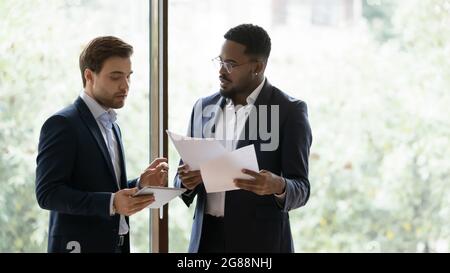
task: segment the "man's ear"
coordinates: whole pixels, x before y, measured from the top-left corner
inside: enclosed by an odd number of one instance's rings
[[[260,74],[264,72],[265,68],[266,65],[264,61],[260,60],[256,62],[255,68],[253,72],[255,74]]]
[[[84,77],[86,81],[86,84],[90,83],[91,85],[93,82],[94,72],[88,68],[87,67],[84,71]]]

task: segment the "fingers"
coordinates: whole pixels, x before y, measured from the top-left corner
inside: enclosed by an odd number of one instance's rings
[[[163,171],[158,175],[160,176],[159,179],[160,181],[159,182],[160,186],[166,186],[168,183],[168,173],[167,171]]]
[[[162,162],[154,166],[150,165],[147,169],[144,170],[144,173],[159,171],[166,170],[164,171],[168,171],[169,167],[169,166],[166,162]]]
[[[141,175],[141,181],[142,185],[147,186],[153,185],[154,186],[163,186],[167,184],[168,174],[168,164],[165,162],[161,162],[154,168],[147,168]]]
[[[141,176],[145,177],[143,178],[151,177],[156,175],[161,176],[165,175],[169,172],[167,170],[163,169],[158,170],[156,169],[148,169],[150,170],[146,170]]]
[[[124,213],[128,216],[130,216],[134,214],[147,207],[155,201],[155,199],[153,195],[147,195],[143,196],[135,197],[128,199],[126,213]]]
[[[161,162],[163,163],[159,163],[156,167],[155,170],[159,172],[162,171],[168,171],[169,167],[167,163],[165,162]]]
[[[134,197],[130,200],[131,205],[132,204],[134,204],[150,201],[155,199],[154,196],[155,195],[149,194],[149,195],[145,195]]]
[[[201,177],[192,177],[192,178],[184,180],[182,180],[183,185],[188,189],[191,190],[193,189],[202,182]]]
[[[143,176],[141,176],[141,178],[140,182],[141,186],[163,186],[167,185],[168,181],[168,177],[167,172],[160,172],[162,173],[151,174],[147,174]]]
[[[200,175],[196,176],[193,176],[182,179],[181,179],[183,182],[190,183],[200,182],[202,179]]]
[[[182,164],[184,165],[179,166],[177,171],[180,179],[183,184],[187,189],[191,190],[195,188],[196,186],[202,182],[201,174],[200,170],[190,171],[190,167],[186,164]]]
[[[180,165],[177,170],[177,172],[178,174],[183,173],[187,173],[190,169],[189,165],[185,164],[181,165]]]
[[[159,164],[164,162],[167,163],[167,159],[165,158],[156,158],[149,166],[148,168],[154,168],[159,165]]]
[[[163,166],[163,170],[169,171],[167,170],[169,170],[169,166],[168,163],[162,162],[164,163],[160,163],[161,166]]]
[[[257,178],[261,176],[261,174],[257,172],[250,170],[246,169],[242,169],[242,172],[245,174],[247,174],[253,177]]]
[[[259,195],[263,195],[265,194],[263,185],[259,183],[254,183],[258,181],[256,180],[238,179],[234,179],[234,181],[233,181],[236,186],[237,187],[241,189],[253,192]]]
[[[234,181],[233,181],[237,187],[241,188],[245,187],[246,188],[255,188],[259,186],[259,185],[255,183],[255,180],[239,179],[234,179]]]
[[[183,179],[187,179],[196,176],[200,176],[200,170],[197,170],[191,171],[190,166],[186,164],[182,164],[184,165],[180,165],[177,170],[177,174]]]
[[[129,211],[128,210],[127,216],[130,216],[144,209],[153,203],[155,201],[147,201],[149,202],[141,203],[140,205],[132,207]]]
[[[133,195],[138,192],[138,191],[137,187],[132,188],[119,190],[116,194],[118,196],[124,196],[121,198],[128,204],[131,204],[135,202],[139,202],[148,200],[153,199],[154,199],[154,196],[150,194],[148,195],[136,196],[135,198]],[[127,197],[125,198],[123,198],[123,197]]]
[[[154,196],[153,198],[140,201],[138,201],[132,205],[130,206],[131,210],[135,210],[141,208],[141,209],[146,207],[155,201],[155,200]]]
[[[131,197],[131,196],[135,194],[138,190],[135,186],[134,188],[126,189],[119,190],[116,194],[127,196]]]
[[[168,163],[166,162],[163,162],[159,163],[157,166],[156,164],[156,168],[160,167],[161,166],[165,167],[164,168],[164,169],[168,169],[169,167]]]
[[[189,179],[195,177],[201,177],[201,173],[198,169],[198,171],[191,171],[187,173],[183,173],[179,174],[179,176],[182,180]]]
[[[150,176],[148,175],[158,174],[162,173],[163,174],[167,173],[169,168],[167,164],[168,163],[160,163],[159,165],[154,168],[149,168],[144,171],[144,176]]]

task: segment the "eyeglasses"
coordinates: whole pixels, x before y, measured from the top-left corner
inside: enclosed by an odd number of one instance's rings
[[[240,64],[236,64],[222,61],[219,56],[211,60],[219,70],[220,70],[223,66],[229,75],[231,73],[233,68],[244,65],[249,63],[256,62],[255,60],[252,60],[248,62]]]

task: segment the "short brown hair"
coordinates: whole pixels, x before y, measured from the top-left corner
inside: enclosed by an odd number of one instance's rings
[[[105,36],[101,37],[98,37],[89,42],[89,43],[85,48],[80,55],[79,60],[79,64],[84,88],[86,85],[86,80],[84,76],[84,71],[88,68],[94,72],[98,74],[101,70],[104,62],[107,58],[118,56],[116,57],[129,58],[133,53],[133,47],[122,40],[116,37],[110,36]]]

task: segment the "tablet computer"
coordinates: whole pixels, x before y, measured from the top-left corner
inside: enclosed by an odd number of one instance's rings
[[[184,188],[174,188],[164,187],[154,186],[150,186],[148,187],[144,187],[132,196],[150,195],[154,195],[155,199],[153,203],[148,206],[148,208],[159,208],[163,206],[176,197],[180,195],[186,191],[186,189]]]

